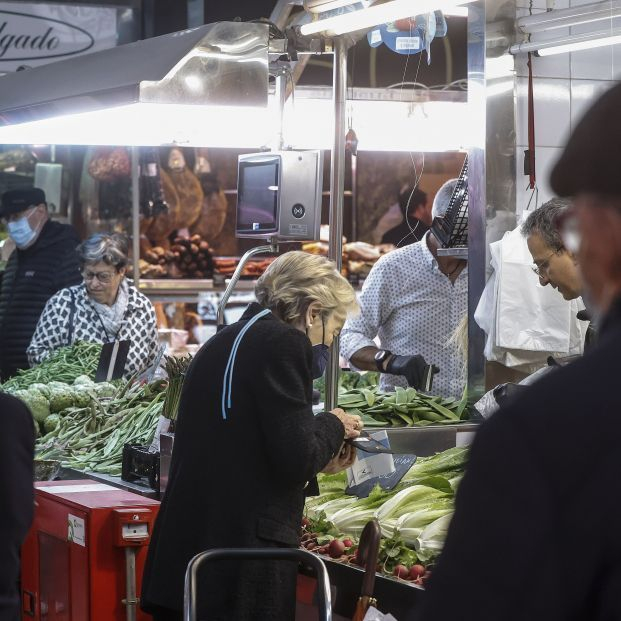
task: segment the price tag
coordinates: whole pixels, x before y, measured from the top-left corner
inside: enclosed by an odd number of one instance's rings
[[[394,471],[386,474],[370,478],[358,484],[349,484],[349,487],[345,490],[347,494],[356,496],[360,498],[366,498],[377,483],[382,489],[389,490],[395,487],[405,475],[416,461],[417,455],[393,455],[394,467]]]

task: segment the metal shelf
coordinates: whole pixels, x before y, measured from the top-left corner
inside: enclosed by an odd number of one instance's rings
[[[468,248],[458,247],[460,248],[438,248],[437,252],[438,256],[448,256],[461,258],[468,259]]]
[[[469,422],[451,425],[433,425],[418,427],[386,428],[391,448],[397,454],[414,454],[421,457],[429,456],[456,446],[463,446],[470,443],[479,426],[477,422]],[[381,430],[375,428],[371,431]]]
[[[148,297],[154,301],[176,299],[174,300],[192,303],[196,303],[199,293],[212,292],[224,292],[229,279],[227,277],[222,283],[216,282],[212,279],[140,279],[139,286],[139,290]],[[253,291],[256,284],[256,280],[241,280],[237,283],[235,291],[248,293]]]

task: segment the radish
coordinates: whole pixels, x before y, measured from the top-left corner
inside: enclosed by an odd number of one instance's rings
[[[341,540],[335,539],[329,543],[328,549],[329,555],[333,558],[340,558],[343,554],[345,550],[345,545]]]
[[[425,569],[422,565],[418,564],[414,564],[410,569],[409,573],[409,577],[410,579],[415,580],[421,576],[425,573]]]
[[[306,528],[310,525],[310,521],[307,517],[303,517],[302,520],[302,525],[305,529]]]
[[[393,571],[393,575],[401,579],[407,579],[409,575],[409,570],[406,566],[402,565],[396,565]]]
[[[347,538],[343,540],[343,545],[344,543],[345,548],[351,548],[354,544],[352,540],[348,538]]]

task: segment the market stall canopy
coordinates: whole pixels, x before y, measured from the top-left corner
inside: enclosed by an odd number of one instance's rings
[[[137,104],[146,108],[160,105],[205,106],[219,108],[244,107],[266,107],[268,102],[268,48],[269,26],[261,23],[219,22],[53,63],[45,66],[22,71],[0,77],[0,132],[14,124],[16,131],[21,124],[115,108],[135,108]],[[82,123],[82,132],[89,133],[89,126]],[[172,121],[170,115],[159,119]]]

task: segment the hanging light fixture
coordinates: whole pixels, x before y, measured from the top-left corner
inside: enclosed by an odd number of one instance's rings
[[[529,34],[599,22],[621,17],[621,0],[609,0],[602,2],[591,3],[565,9],[556,9],[522,17],[517,20],[517,26],[523,32]]]
[[[313,21],[301,26],[300,31],[302,35],[307,36],[322,33],[335,36],[364,29],[369,29],[376,25],[391,22],[417,14],[424,14],[439,10],[445,12],[470,3],[474,0],[391,0],[391,1],[371,6],[367,8]]]
[[[236,136],[240,146],[256,146],[256,133],[267,124],[269,40],[269,25],[260,23],[220,22],[112,48],[0,77],[0,144],[49,143],[54,144],[124,144],[128,145],[195,144],[197,139],[215,138],[201,143],[218,145],[231,142],[231,133]]]
[[[549,56],[564,53],[581,51],[621,43],[621,29],[610,30],[586,33],[552,40],[523,42],[515,45],[511,47],[510,53],[515,55],[524,53],[533,52],[538,56]]]

